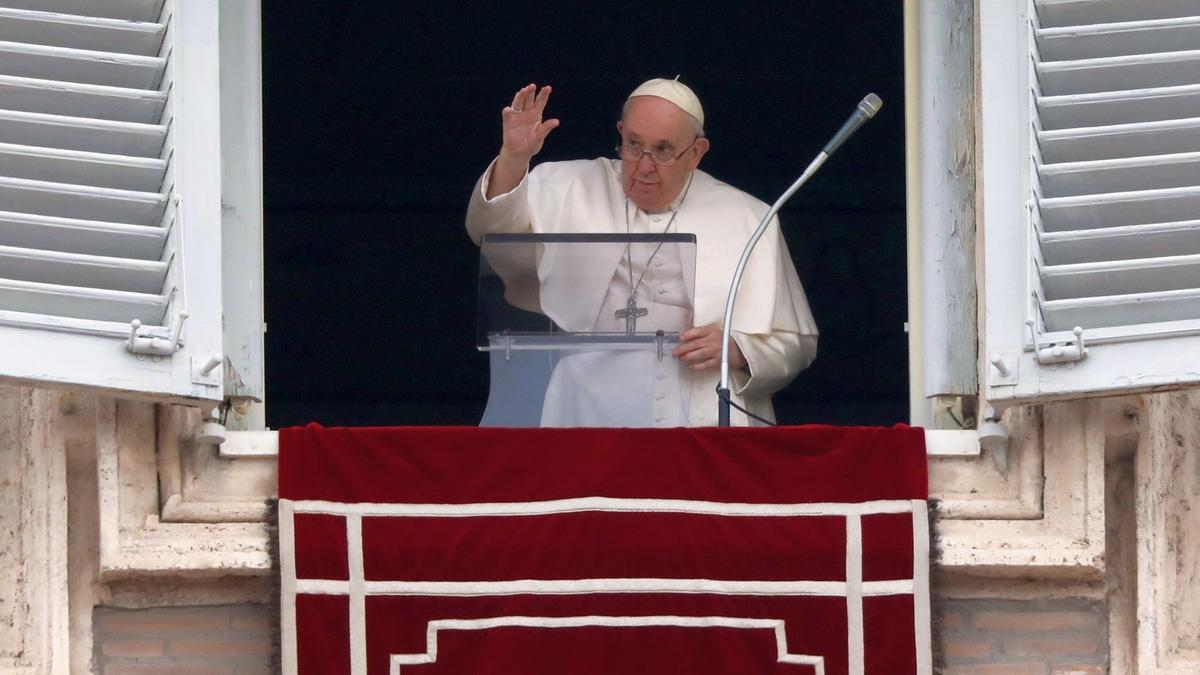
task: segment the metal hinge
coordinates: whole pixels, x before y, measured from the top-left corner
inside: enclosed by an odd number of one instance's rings
[[[1088,352],[1083,337],[1083,329],[1077,325],[1072,331],[1075,336],[1074,342],[1070,341],[1047,343],[1040,343],[1032,319],[1026,323],[1029,328],[1036,358],[1039,364],[1045,365],[1077,362],[1086,358]]]

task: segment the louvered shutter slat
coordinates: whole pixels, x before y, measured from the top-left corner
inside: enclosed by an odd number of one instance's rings
[[[159,16],[163,6],[163,0],[4,0],[4,5],[11,8],[70,14],[90,17],[120,19],[132,21],[147,22],[155,21]]]
[[[0,174],[17,178],[146,192],[157,191],[161,187],[166,166],[165,159],[148,158],[0,143]]]
[[[15,247],[120,258],[127,257],[142,260],[161,260],[168,233],[165,228],[156,226],[141,226],[91,220],[52,217],[26,213],[0,212],[0,241]]]
[[[0,265],[5,271],[5,277],[15,280],[110,290],[124,290],[133,292],[159,294],[162,290],[168,266],[162,261],[98,256],[0,246]]]
[[[1134,22],[1157,19],[1187,17],[1195,16],[1197,12],[1195,0],[1042,0],[1036,4],[1042,27],[1053,27],[1072,26],[1122,22]]]
[[[1040,331],[1052,334],[1075,327],[1154,332],[1153,323],[1200,320],[1200,115],[1200,5],[1193,1],[1153,0],[1138,3],[1103,0],[1043,0],[1037,3],[1031,53],[1037,93],[1034,110],[1035,269]]]
[[[1194,85],[1185,86],[1135,89],[1131,90],[1055,96],[1041,96],[1037,100],[1038,119],[1043,130],[1070,129],[1200,117],[1200,86]]]
[[[1200,50],[1038,63],[1037,69],[1043,93],[1047,95],[1059,95],[1093,93],[1142,87],[1148,88],[1189,85],[1194,83],[1196,73],[1200,68]]]
[[[1049,231],[1056,231],[1171,222],[1188,219],[1200,212],[1200,188],[1191,187],[1054,198],[1044,198],[1037,200],[1042,222]]]
[[[0,72],[0,109],[120,121],[155,124],[161,119],[166,99],[164,91],[101,86],[22,77],[13,77]]]
[[[20,212],[67,218],[92,219],[110,222],[149,225],[158,223],[164,212],[166,197],[161,193],[121,190],[21,179],[0,177],[0,202],[5,208]]]
[[[1175,153],[1200,152],[1200,118],[1148,122],[1039,132],[1038,141],[1044,162],[1059,163],[1142,157]]]
[[[1164,257],[1174,255],[1179,251],[1200,251],[1200,220],[1178,222],[1058,232],[1043,232],[1039,234],[1040,248],[1045,264],[1058,265],[1088,262]]]
[[[163,321],[168,299],[165,295],[144,294],[126,291],[118,291],[13,280],[0,278],[0,306],[4,307],[6,312],[16,312],[45,317],[124,323],[136,319],[147,325],[157,325]]]
[[[1060,28],[1044,28],[1037,31],[1036,38],[1041,58],[1048,61],[1096,58],[1107,56],[1125,56],[1158,52],[1185,51],[1200,41],[1200,18],[1186,17],[1181,19],[1169,19],[1130,22],[1116,25],[1106,24]]]
[[[1197,282],[1200,277],[1200,255],[1184,255],[1145,259],[1120,260],[1044,266],[1041,271],[1043,283],[1047,298],[1051,300],[1174,290],[1183,290],[1199,286]]]
[[[1179,321],[1179,317],[1200,315],[1200,290],[1185,289],[1181,290],[1054,301],[1043,301],[1042,307],[1047,323],[1063,331],[1086,324],[1099,329],[1127,326],[1133,324],[1181,324],[1181,331],[1193,332],[1188,321]]]
[[[160,158],[167,130],[163,124],[146,124],[6,110],[0,109],[0,143],[28,145],[50,148],[150,158]]]
[[[165,58],[151,57],[11,42],[0,42],[0,57],[6,75],[115,87],[140,88],[156,87],[165,64]]]
[[[1056,163],[1041,167],[1040,174],[1042,193],[1047,197],[1059,197],[1194,186],[1200,184],[1200,153],[1183,153],[1157,156]]]
[[[150,56],[157,56],[166,28],[161,24],[0,7],[0,41],[10,41],[59,46],[77,49]]]

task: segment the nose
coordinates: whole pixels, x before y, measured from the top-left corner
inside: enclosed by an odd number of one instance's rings
[[[643,155],[639,158],[637,166],[638,172],[642,174],[650,173],[654,171],[657,165],[653,161],[648,153],[643,153]]]

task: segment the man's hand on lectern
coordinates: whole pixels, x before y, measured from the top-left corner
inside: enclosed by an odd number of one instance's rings
[[[672,352],[673,356],[677,357],[691,369],[697,371],[720,367],[722,327],[719,323],[685,330],[681,335],[681,342]],[[735,341],[730,337],[729,364],[731,369],[742,369],[748,366],[746,359]]]

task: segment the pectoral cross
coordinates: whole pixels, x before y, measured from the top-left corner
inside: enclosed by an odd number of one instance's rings
[[[624,319],[626,323],[626,334],[633,335],[636,331],[637,319],[648,315],[649,311],[646,307],[638,307],[635,296],[631,295],[628,300],[625,309],[615,310],[615,317],[619,319]]]

